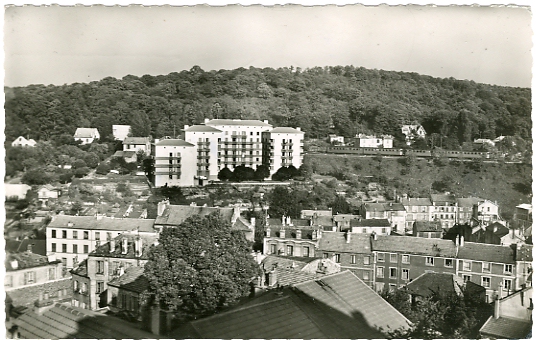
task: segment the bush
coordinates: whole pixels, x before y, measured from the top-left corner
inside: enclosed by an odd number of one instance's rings
[[[111,169],[111,168],[107,163],[103,162],[99,164],[96,169],[96,173],[101,175],[105,175],[109,173]]]

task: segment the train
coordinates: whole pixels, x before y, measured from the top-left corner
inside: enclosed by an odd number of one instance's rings
[[[351,154],[368,156],[366,155],[375,156],[373,155],[387,156],[412,156],[426,158],[439,157],[453,159],[466,159],[470,160],[475,159],[485,159],[492,160],[497,159],[501,156],[497,153],[491,152],[465,151],[449,150],[438,149],[430,150],[403,149],[389,148],[373,148],[344,146],[330,146],[325,148],[320,148],[316,151],[334,154]]]

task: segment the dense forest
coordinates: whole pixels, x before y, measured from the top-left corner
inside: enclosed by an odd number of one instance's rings
[[[195,65],[191,70],[157,76],[145,75],[141,77],[129,75],[119,79],[109,77],[99,81],[58,86],[34,85],[6,89],[6,140],[10,142],[20,135],[38,140],[48,140],[72,135],[77,127],[97,127],[105,141],[112,134],[112,124],[131,124],[133,136],[174,136],[186,124],[200,123],[206,118],[268,119],[273,125],[301,127],[309,138],[324,138],[329,132],[349,137],[358,133],[399,134],[401,124],[421,123],[430,136],[436,134],[441,137],[443,147],[455,149],[475,138],[492,138],[502,135],[517,136],[530,143],[531,135],[531,89],[494,86],[450,78],[444,79],[410,73],[367,69],[353,66],[316,67],[311,69],[289,68],[241,68],[233,70],[205,71]]]

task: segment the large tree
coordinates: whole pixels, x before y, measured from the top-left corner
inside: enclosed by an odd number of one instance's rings
[[[231,305],[250,292],[250,281],[258,275],[258,267],[251,256],[251,246],[241,231],[233,230],[229,222],[225,221],[216,213],[205,217],[194,216],[188,219],[176,228],[165,228],[159,236],[159,244],[150,248],[149,260],[145,266],[145,275],[149,282],[149,289],[146,295],[148,299],[162,308],[173,312],[180,319],[185,320],[211,314],[224,307]]]

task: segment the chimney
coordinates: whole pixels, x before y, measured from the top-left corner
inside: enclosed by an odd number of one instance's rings
[[[164,200],[160,202],[159,201],[157,208],[157,216],[162,216],[165,210],[166,206],[166,201]]]
[[[72,228],[74,225],[74,223],[70,221],[67,223],[67,227]]]
[[[250,224],[252,229],[254,229],[256,224],[256,219],[255,217],[251,217],[250,220]]]
[[[302,233],[301,229],[297,229],[296,232],[296,239],[301,239],[302,237]]]
[[[47,258],[49,263],[51,262],[55,262],[56,260],[56,255],[54,254],[49,254],[51,255],[47,255]]]
[[[316,238],[321,239],[322,237],[322,229],[319,229],[318,232],[318,237]]]
[[[284,215],[282,217],[282,225],[285,226],[285,223],[286,219]]]
[[[296,127],[296,130],[301,131],[301,127]]]
[[[109,241],[110,249],[110,253],[113,253],[115,250],[115,239],[113,238]]]
[[[497,295],[495,300],[494,303],[494,318],[497,319],[500,317],[500,308],[499,295]],[[498,288],[501,289],[501,287]]]
[[[137,257],[141,257],[142,255],[142,239],[138,237],[135,242],[136,254]]]
[[[266,228],[266,237],[269,237],[267,238],[271,237],[271,230],[268,226],[268,228]]]
[[[269,121],[268,120],[264,120],[262,121],[266,124],[269,124]]]
[[[287,218],[287,223],[289,226],[293,226],[293,223],[290,216],[288,217]]]
[[[464,245],[464,238],[463,234],[460,238],[460,247],[463,247]]]
[[[231,223],[234,224],[240,216],[240,207],[234,207],[233,210],[233,214],[231,219]]]
[[[285,229],[281,229],[280,232],[280,238],[285,238],[285,231],[286,233]]]
[[[122,241],[122,254],[124,255],[128,253],[128,242],[127,238],[123,238]]]
[[[13,270],[17,270],[18,268],[18,261],[14,259],[14,261],[13,259],[10,263],[11,267]]]
[[[351,233],[349,230],[346,234],[346,243],[350,243],[351,239]]]
[[[28,244],[27,247],[27,251],[28,253],[32,253],[32,244]]]
[[[337,226],[333,225],[335,226],[332,226],[332,231],[335,232],[337,231]]]
[[[189,125],[184,125],[184,130],[187,130],[189,127]]]
[[[204,121],[205,124],[209,122],[211,120],[209,118],[205,118]]]
[[[317,240],[318,238],[318,233],[316,229],[314,231],[313,229],[312,236],[312,240]]]

